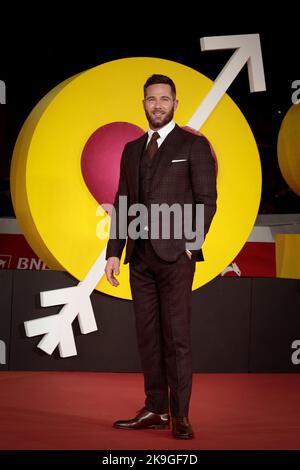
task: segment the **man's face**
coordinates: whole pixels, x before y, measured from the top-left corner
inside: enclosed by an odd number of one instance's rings
[[[158,130],[164,126],[172,120],[175,111],[178,105],[178,102],[172,94],[170,85],[166,84],[154,84],[147,87],[146,91],[146,95],[143,101],[144,110],[151,129]]]

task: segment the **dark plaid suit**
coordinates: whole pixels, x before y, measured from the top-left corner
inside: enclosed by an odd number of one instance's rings
[[[190,330],[191,312],[191,292],[196,261],[203,261],[202,249],[192,250],[192,260],[186,253],[186,238],[176,239],[171,225],[170,239],[151,239],[151,227],[149,223],[149,240],[134,240],[128,237],[124,264],[130,262],[130,282],[136,318],[137,337],[145,381],[146,400],[145,405],[150,412],[161,413],[168,411],[169,404],[168,385],[170,389],[170,410],[172,416],[188,416],[189,405],[192,383],[192,368]],[[169,205],[176,203],[182,205],[199,203],[204,204],[204,237],[207,233],[216,209],[216,187],[215,166],[210,147],[206,139],[183,130],[176,125],[163,142],[145,176],[143,165],[145,158],[144,154],[148,133],[133,142],[127,143],[122,154],[119,184],[114,204],[116,215],[114,222],[119,230],[119,196],[128,196],[128,205],[142,202],[147,205],[165,203]],[[111,256],[121,257],[126,240],[118,238],[112,240],[111,236],[107,246],[106,259]],[[130,224],[132,218],[123,216],[121,224]],[[182,160],[175,163],[171,160]],[[145,181],[148,185],[145,191]]]

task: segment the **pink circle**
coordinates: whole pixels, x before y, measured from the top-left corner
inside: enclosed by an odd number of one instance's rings
[[[105,125],[97,129],[88,140],[83,150],[81,162],[81,166],[83,177],[88,188],[99,204],[104,203],[108,203],[113,204],[118,185],[120,169],[120,163],[122,152],[126,143],[136,139],[146,133],[139,126],[125,122],[114,122]]]

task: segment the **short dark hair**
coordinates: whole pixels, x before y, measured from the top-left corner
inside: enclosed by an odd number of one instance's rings
[[[159,84],[166,84],[170,85],[172,94],[176,97],[176,88],[174,83],[172,79],[164,75],[160,74],[154,74],[150,77],[149,77],[144,85],[144,96],[146,96],[146,90],[150,85]]]

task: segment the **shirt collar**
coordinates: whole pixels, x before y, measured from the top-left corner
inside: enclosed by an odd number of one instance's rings
[[[160,137],[158,140],[164,140],[170,132],[174,129],[175,125],[175,124],[174,120],[171,120],[170,122],[163,127],[157,131],[159,133]],[[148,131],[148,137],[150,140],[152,136],[155,131],[149,128]]]

